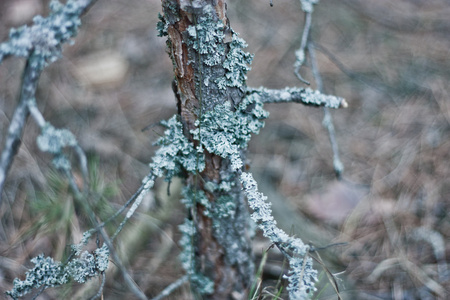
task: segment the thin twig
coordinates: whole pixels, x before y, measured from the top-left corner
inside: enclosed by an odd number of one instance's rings
[[[32,300],[36,300],[37,298],[38,297],[39,297],[48,286],[45,285],[41,287],[37,293],[33,296]]]
[[[103,227],[99,227],[99,224],[96,217],[94,213],[87,204],[88,203],[84,202],[87,213],[89,218],[92,223],[96,228],[100,228],[99,232],[102,237],[104,242],[107,246],[110,254],[115,264],[118,268],[129,290],[139,299],[143,300],[147,300],[147,298],[141,289],[137,285],[134,281],[131,276],[126,269],[115,249],[111,240]],[[84,200],[79,198],[78,200],[82,201]]]
[[[109,238],[103,227],[100,232],[104,240],[104,242],[107,246],[109,250],[111,256],[115,264],[118,268],[129,290],[139,299],[144,300],[148,299],[143,292],[138,286],[126,269],[121,260],[119,256],[115,250],[111,240]],[[95,219],[94,217],[94,221],[96,221]]]
[[[152,174],[154,173],[149,173],[144,180],[142,184],[134,194],[129,198],[125,204],[110,217],[105,221],[101,223],[99,223],[92,229],[88,231],[92,232],[90,233],[97,232],[107,224],[116,218],[123,212],[125,211],[125,209],[139,197],[144,194],[144,191],[147,191],[146,185],[148,184],[149,180],[154,180],[155,178],[156,177]]]
[[[141,192],[136,196],[135,201],[131,207],[130,208],[122,222],[119,225],[112,237],[113,241],[121,231],[127,222],[131,217],[134,213],[141,203],[144,197],[147,193],[153,186],[154,184],[155,176],[151,175],[153,176],[147,177],[145,178],[143,184]]]
[[[160,300],[168,296],[175,290],[181,286],[189,280],[189,276],[187,275],[185,275],[172,283],[168,286],[157,296],[151,299],[154,300]]]
[[[331,114],[328,107],[324,107],[324,116],[323,123],[324,127],[328,130],[330,142],[332,147],[333,155],[333,165],[336,176],[338,180],[342,180],[342,174],[344,170],[344,167],[340,159],[339,152],[338,144],[337,143],[336,136]],[[322,80],[318,69],[314,46],[310,43],[308,43],[308,52],[311,60],[311,64],[313,73],[318,90],[322,92]]]
[[[389,92],[388,88],[380,86],[382,84],[378,84],[365,77],[350,70],[330,51],[322,45],[315,42],[310,41],[311,46],[309,47],[316,49],[326,56],[339,70],[350,78],[370,87],[376,91],[385,95],[395,101],[395,100]]]
[[[94,300],[100,298],[102,295],[104,287],[106,281],[106,277],[104,271],[102,274],[101,272],[102,278],[101,284],[98,291],[94,296],[90,298],[90,300]]]
[[[312,14],[311,12],[306,12],[305,15],[305,24],[303,30],[301,42],[300,47],[295,53],[296,55],[296,61],[294,65],[295,69],[294,72],[298,79],[304,83],[308,85],[310,85],[310,83],[303,78],[299,72],[304,63],[305,59],[305,52],[307,45],[307,43],[311,26]]]
[[[90,184],[89,181],[88,169],[87,162],[87,158],[85,153],[81,147],[78,144],[73,147],[77,156],[78,156],[78,163],[82,174],[83,180],[83,193],[87,193],[89,189]]]

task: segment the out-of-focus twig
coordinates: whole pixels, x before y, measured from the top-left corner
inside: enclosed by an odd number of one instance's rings
[[[0,63],[6,58],[10,56],[27,57],[27,62],[23,75],[19,101],[12,118],[9,126],[5,144],[0,157],[0,207],[2,199],[2,193],[6,179],[14,158],[17,153],[21,143],[21,139],[26,121],[30,111],[30,106],[35,104],[35,96],[38,82],[40,75],[46,66],[55,61],[60,57],[62,49],[62,45],[67,42],[76,35],[78,28],[81,23],[80,18],[97,0],[70,0],[64,5],[56,1],[50,3],[51,13],[47,18],[38,17],[34,18],[34,23],[31,27],[25,26],[10,30],[9,40],[0,44]],[[81,166],[83,175],[87,180],[87,168]],[[85,161],[79,151],[76,151],[79,157],[81,164]],[[38,118],[37,122],[41,126],[44,118]]]
[[[365,77],[350,70],[330,51],[322,45],[312,41],[309,41],[314,49],[316,49],[325,55],[339,70],[350,78],[370,87],[374,89],[374,90],[387,96],[393,100],[396,100],[392,96],[389,91],[389,87],[383,86],[379,83],[377,83]]]
[[[326,95],[317,90],[315,91],[309,88],[292,88],[286,87],[285,89],[249,88],[247,90],[247,95],[257,94],[259,96],[259,100],[263,103],[287,103],[289,102],[300,103],[307,106],[322,106],[332,108],[338,108],[347,106],[347,102],[343,98],[330,95]]]
[[[19,102],[15,110],[9,126],[5,144],[0,157],[0,205],[1,207],[2,193],[6,179],[14,158],[18,151],[21,143],[21,139],[26,121],[29,114],[29,103],[34,101],[36,91],[38,82],[42,69],[37,69],[33,63],[36,58],[32,54],[27,61],[23,76],[20,95]]]
[[[100,298],[102,295],[104,287],[106,280],[105,272],[104,274],[103,272],[101,278],[101,282],[98,292],[94,296],[90,298],[90,300],[94,300]]]
[[[344,170],[344,167],[339,155],[339,150],[336,138],[336,136],[331,114],[328,107],[324,106],[324,113],[323,126],[328,130],[330,142],[332,147],[333,155],[333,165],[336,176],[339,181],[342,177],[342,174]],[[322,92],[323,85],[319,70],[318,69],[316,56],[314,47],[310,41],[307,46],[309,55],[311,59],[311,64],[313,73],[318,90]]]
[[[168,296],[174,291],[189,280],[189,276],[187,275],[185,275],[169,285],[157,296],[151,299],[154,300],[160,300]]]
[[[115,264],[118,268],[123,278],[125,283],[128,288],[138,299],[143,300],[147,300],[147,298],[141,289],[136,284],[127,270],[119,256],[115,250],[112,239],[108,235],[105,230],[103,226],[100,225],[95,214],[89,206],[83,197],[77,199],[83,207],[84,207],[89,218],[92,223],[98,230],[103,239],[103,242],[107,245],[110,255],[114,261]],[[147,189],[144,188],[142,192],[136,197],[139,201],[144,195],[153,185],[147,182],[145,185]],[[74,190],[74,194],[80,197],[81,195],[75,185]],[[128,212],[126,220],[130,218],[129,214]],[[136,203],[135,204],[130,210],[132,210]]]
[[[303,30],[300,47],[295,53],[296,57],[296,61],[294,65],[295,70],[294,71],[295,74],[300,81],[308,85],[310,85],[310,83],[303,78],[300,73],[300,70],[304,63],[306,57],[305,56],[305,52],[307,45],[307,43],[311,26],[312,14],[311,12],[306,12],[305,15],[305,24]]]

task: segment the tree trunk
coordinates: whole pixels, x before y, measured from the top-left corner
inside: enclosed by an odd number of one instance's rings
[[[244,44],[242,40],[236,42],[234,33],[230,27],[226,12],[226,3],[222,0],[162,0],[163,14],[159,27],[160,35],[167,35],[168,52],[172,60],[175,74],[173,86],[177,101],[178,111],[185,136],[198,147],[199,141],[193,139],[192,131],[203,125],[198,122],[203,114],[213,110],[215,106],[229,102],[232,110],[243,98],[246,87],[245,82],[248,65],[251,61],[251,56],[241,50]],[[192,270],[187,270],[193,287],[206,299],[244,299],[248,296],[249,288],[252,282],[254,267],[251,246],[248,209],[240,185],[238,177],[232,170],[229,160],[205,151],[205,168],[195,174],[186,172],[186,186],[185,197],[193,199],[193,204],[190,208],[189,218],[195,229],[192,239]],[[204,289],[201,279],[205,277],[214,283],[213,291]],[[230,56],[238,59],[239,65],[230,65]]]

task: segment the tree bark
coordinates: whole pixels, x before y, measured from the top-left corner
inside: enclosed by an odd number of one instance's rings
[[[229,21],[226,15],[226,3],[222,0],[162,0],[163,14],[159,27],[161,35],[167,35],[168,52],[172,60],[175,75],[173,86],[177,101],[178,112],[185,136],[197,146],[200,142],[193,139],[191,131],[202,125],[195,121],[201,119],[201,115],[210,111],[217,105],[230,102],[230,110],[242,100],[246,88],[245,80],[239,84],[222,84],[230,71],[224,64],[232,48],[233,32],[229,25]],[[192,240],[194,252],[193,272],[205,276],[214,282],[214,292],[201,296],[205,299],[246,299],[252,282],[254,270],[249,227],[250,221],[247,207],[238,178],[231,169],[229,160],[205,151],[205,168],[196,174],[186,174],[186,186],[194,193],[200,192],[207,197],[207,203],[197,201],[191,209],[189,218],[193,221],[196,233]],[[232,212],[221,216],[218,212],[222,201],[228,201],[227,206],[232,208]],[[216,188],[225,182],[230,188],[224,189]],[[198,283],[191,277],[191,282],[194,289]],[[244,79],[247,68],[242,69]]]

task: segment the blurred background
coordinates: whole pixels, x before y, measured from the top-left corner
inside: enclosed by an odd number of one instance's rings
[[[450,3],[446,0],[403,0],[397,1],[321,0],[314,10],[311,36],[317,47],[316,53],[325,93],[346,98],[349,108],[332,111],[340,155],[345,168],[342,181],[337,181],[333,169],[333,155],[327,131],[322,125],[323,110],[295,104],[265,105],[270,114],[265,127],[249,144],[249,162],[263,190],[273,203],[274,214],[285,229],[317,247],[338,243],[319,252],[330,272],[340,274],[344,299],[445,299],[450,290],[448,263],[450,258],[450,87]],[[175,100],[171,87],[172,65],[166,52],[165,38],[157,37],[156,26],[160,0],[99,0],[82,19],[83,24],[74,44],[64,46],[63,57],[46,69],[40,79],[37,102],[46,119],[56,127],[71,129],[88,155],[91,172],[92,204],[103,219],[113,213],[134,193],[149,170],[148,165],[155,150],[153,144],[164,130],[157,123],[176,113]],[[24,278],[25,269],[33,266],[28,260],[41,253],[63,260],[70,244],[79,242],[81,235],[90,225],[81,208],[71,196],[66,182],[51,166],[51,157],[38,151],[35,140],[40,130],[29,119],[21,147],[9,175],[0,210],[0,291],[10,290],[14,277]],[[299,47],[304,21],[299,0],[275,0],[272,8],[266,0],[241,0],[228,2],[228,16],[232,26],[249,45],[247,50],[256,55],[247,82],[252,87],[283,88],[287,86],[306,86],[294,76],[295,50]],[[179,253],[177,227],[185,217],[184,207],[178,202],[179,183],[173,182],[170,197],[161,181],[154,192],[146,198],[139,212],[119,238],[118,249],[134,279],[150,298],[184,274],[176,258]],[[0,65],[0,143],[3,147],[6,132],[17,101],[24,59],[9,58]],[[0,42],[7,39],[9,28],[29,24],[35,14],[48,15],[48,0],[1,0],[0,5]],[[96,294],[99,282],[93,279],[88,284],[49,289],[39,299],[84,299]],[[113,264],[106,276],[105,299],[131,298],[117,269]],[[264,284],[269,292],[282,269],[282,258],[272,253],[265,268]],[[321,278],[317,299],[337,299],[320,264]],[[189,299],[189,286],[185,285],[167,299]],[[315,87],[309,59],[300,72]],[[258,258],[268,244],[258,236],[255,242],[255,253]]]

